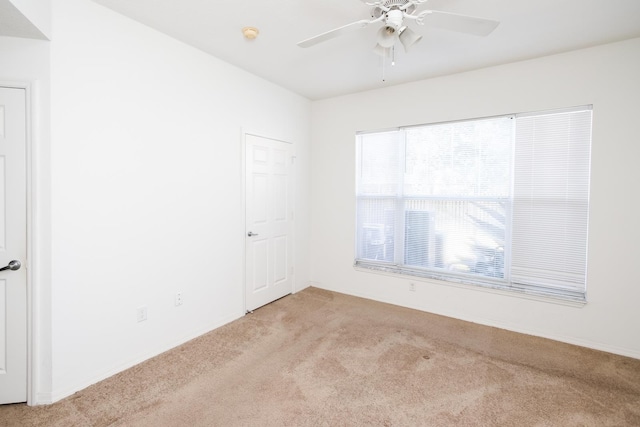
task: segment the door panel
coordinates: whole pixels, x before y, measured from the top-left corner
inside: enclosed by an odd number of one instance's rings
[[[267,218],[268,202],[267,198],[268,188],[268,176],[264,174],[256,174],[252,177],[253,183],[253,219],[252,221],[254,225],[262,225],[266,224],[268,220]]]
[[[247,134],[246,139],[246,272],[245,301],[247,310],[252,310],[291,293],[293,284],[292,273],[292,213],[293,205],[291,197],[292,192],[291,167],[291,145],[283,142]]]
[[[5,267],[13,258],[24,263],[26,256],[26,93],[25,89],[0,88],[0,267]],[[8,403],[25,402],[27,395],[27,310],[26,269],[23,267],[16,271],[8,270],[0,271],[0,403]]]
[[[278,284],[279,283],[287,280],[288,278],[287,272],[288,268],[288,241],[287,236],[275,236],[274,239],[274,283]]]
[[[252,239],[250,245],[253,258],[253,266],[252,264],[253,272],[253,286],[250,288],[253,293],[260,291],[268,287],[268,273],[269,269],[268,262],[269,257],[267,243],[266,239]]]

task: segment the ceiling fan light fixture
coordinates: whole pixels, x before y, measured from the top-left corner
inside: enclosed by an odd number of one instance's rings
[[[383,57],[390,57],[391,53],[391,48],[389,47],[384,47],[379,44],[378,44],[374,47],[373,52]]]
[[[408,27],[405,26],[398,31],[398,37],[404,48],[407,53],[411,47],[422,39],[422,36],[416,33]]]
[[[387,31],[392,30],[393,33],[398,30],[402,26],[404,14],[401,10],[393,9],[386,13],[385,20],[385,27]]]
[[[385,26],[378,31],[377,41],[380,46],[384,48],[390,48],[394,44],[396,39],[396,35],[395,31],[390,33],[386,30]]]

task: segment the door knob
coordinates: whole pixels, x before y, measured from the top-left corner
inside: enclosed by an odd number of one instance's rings
[[[9,262],[7,266],[0,268],[0,271],[9,270],[16,271],[14,270],[19,270],[21,266],[21,262],[17,260],[13,260]]]
[[[250,237],[254,236],[258,236],[259,235],[258,233],[254,233],[250,231],[249,231],[247,235]]]

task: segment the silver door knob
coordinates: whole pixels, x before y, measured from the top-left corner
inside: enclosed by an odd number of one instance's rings
[[[14,270],[19,270],[21,266],[21,262],[17,260],[13,260],[9,262],[7,266],[0,268],[0,271],[9,270],[16,271]]]
[[[254,236],[258,236],[259,235],[258,233],[254,233],[250,231],[249,231],[247,235],[250,237]]]

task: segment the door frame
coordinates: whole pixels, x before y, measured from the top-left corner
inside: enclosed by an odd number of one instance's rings
[[[25,178],[26,182],[26,258],[22,264],[26,271],[27,301],[27,391],[26,401],[28,405],[34,405],[39,403],[36,397],[38,393],[36,380],[39,374],[38,366],[35,361],[39,352],[39,344],[35,338],[38,334],[38,315],[34,305],[37,300],[37,290],[34,281],[37,265],[34,261],[34,255],[36,251],[37,241],[35,234],[35,221],[37,217],[37,203],[35,183],[37,175],[34,152],[34,141],[39,118],[34,107],[38,104],[38,82],[0,80],[0,87],[11,89],[21,89],[25,91],[25,111],[26,127],[25,132],[26,174]]]
[[[296,283],[295,278],[297,272],[295,266],[296,243],[295,234],[296,212],[295,206],[296,201],[295,194],[295,169],[296,159],[295,144],[282,138],[267,136],[261,132],[256,132],[243,128],[241,132],[241,184],[243,222],[242,245],[243,250],[242,287],[242,315],[247,315],[246,292],[246,284],[247,280],[246,269],[247,254],[246,247],[246,234],[247,230],[246,221],[247,206],[246,199],[247,194],[246,187],[246,174],[247,170],[246,166],[247,154],[247,135],[268,139],[284,143],[291,147],[290,179],[293,179],[292,184],[293,190],[291,196],[291,203],[293,211],[293,215],[291,229],[293,266],[293,273],[291,273],[292,287],[292,294],[296,292]]]

